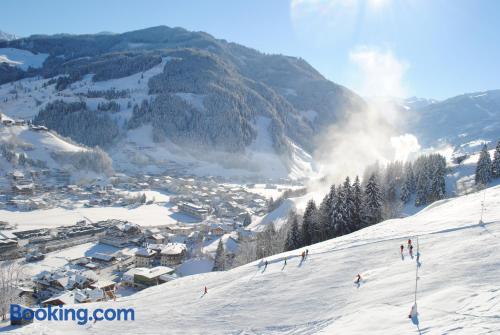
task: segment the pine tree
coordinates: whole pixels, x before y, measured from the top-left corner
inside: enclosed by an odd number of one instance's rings
[[[428,185],[428,178],[424,170],[418,175],[417,180],[416,189],[415,202],[415,206],[419,206],[424,205],[427,203],[427,197],[428,191],[427,193]]]
[[[302,231],[302,239],[305,246],[312,244],[315,239],[317,238],[316,234],[316,230],[317,210],[315,202],[311,199],[308,203],[305,210],[303,218]]]
[[[352,225],[354,230],[358,230],[362,228],[362,222],[361,218],[362,216],[363,200],[363,196],[360,181],[358,176],[356,176],[355,180],[352,187],[353,204],[354,208],[352,220]]]
[[[377,223],[382,220],[382,199],[380,189],[374,174],[372,174],[368,181],[366,185],[365,192],[364,220],[363,220],[365,225],[372,225]]]
[[[343,186],[343,212],[344,220],[343,220],[345,224],[343,233],[346,234],[350,233],[356,230],[356,227],[354,222],[355,214],[355,210],[353,192],[350,182],[350,178],[346,176]]]
[[[325,234],[327,239],[329,239],[335,237],[335,225],[334,227],[336,205],[338,200],[336,187],[333,183],[328,194],[328,203],[329,201],[328,208],[329,212],[327,213],[326,224],[325,228],[326,232]]]
[[[500,141],[498,141],[494,154],[494,158],[492,164],[492,177],[495,178],[500,178]]]
[[[430,155],[432,169],[430,190],[430,194],[428,198],[428,202],[436,201],[445,198],[445,183],[446,165],[446,161],[444,157],[440,155]]]
[[[400,198],[403,203],[408,203],[409,199],[410,201],[411,194],[415,192],[416,187],[414,171],[413,170],[413,166],[411,162],[407,162],[404,167],[403,182],[401,187]]]
[[[484,185],[490,182],[491,178],[492,164],[490,155],[487,148],[487,144],[484,144],[482,149],[480,155],[476,168],[475,179],[476,184],[480,185]]]
[[[410,193],[409,187],[407,182],[403,182],[400,193],[400,200],[405,204],[409,202],[411,195],[411,191]]]
[[[288,232],[287,238],[285,246],[285,251],[288,251],[297,249],[301,247],[302,243],[301,236],[299,228],[298,216],[294,213],[292,213],[291,216],[291,226],[289,231]]]
[[[330,218],[331,206],[331,200],[330,198],[331,192],[330,192],[326,194],[321,203],[318,210],[318,227],[321,241],[326,240],[328,237],[328,230]]]
[[[218,248],[217,246],[216,253],[214,263],[213,271],[225,271],[226,255],[222,241],[222,237],[220,240],[219,238]]]

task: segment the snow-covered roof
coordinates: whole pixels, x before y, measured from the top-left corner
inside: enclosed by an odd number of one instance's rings
[[[91,257],[93,258],[104,261],[110,261],[114,259],[114,256],[112,255],[101,253],[96,253]]]
[[[17,240],[17,236],[12,233],[13,232],[5,231],[0,231],[0,240],[6,239]]]
[[[163,255],[177,255],[182,253],[186,251],[186,245],[182,243],[169,243],[162,248],[161,253]]]
[[[135,256],[150,257],[154,255],[156,253],[153,250],[144,248],[140,248],[135,252]]]
[[[58,300],[62,302],[64,303],[62,304],[73,304],[74,302],[74,292],[70,291],[65,291],[59,295],[51,297],[52,298],[47,299],[44,301],[42,301],[42,305],[43,304]]]

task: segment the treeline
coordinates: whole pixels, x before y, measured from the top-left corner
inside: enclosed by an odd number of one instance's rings
[[[42,109],[39,112],[34,119],[34,124],[39,125],[43,125],[51,129],[64,136],[68,137],[77,142],[93,147],[97,146],[104,147],[112,143],[119,133],[119,127],[108,114],[100,113],[97,111],[88,110],[85,102],[66,102],[61,100],[57,100],[49,103]]]
[[[120,104],[114,101],[110,101],[106,102],[102,102],[98,103],[97,110],[102,111],[109,111],[113,113],[119,112],[121,108],[120,109]]]
[[[293,250],[305,246],[354,232],[360,229],[380,222],[383,218],[383,193],[375,174],[373,172],[363,188],[357,176],[352,184],[350,178],[346,177],[344,183],[340,185],[332,185],[329,192],[324,198],[318,208],[314,200],[309,200],[303,215],[300,219],[298,215],[290,215],[289,222],[290,227],[285,244],[285,250]]]
[[[129,98],[130,96],[130,91],[131,90],[127,89],[118,90],[114,88],[110,88],[112,89],[102,90],[88,90],[87,93],[80,93],[80,94],[85,96],[88,98],[104,98],[108,100],[123,98]]]
[[[268,225],[264,231],[257,234],[254,240],[244,241],[240,244],[240,250],[235,260],[235,266],[240,265],[285,251],[292,250],[348,234],[390,218],[398,217],[402,212],[403,206],[412,202],[417,207],[445,198],[445,189],[446,161],[444,157],[438,154],[422,155],[412,163],[393,162],[381,167],[377,164],[366,169],[362,184],[359,178],[355,177],[354,182],[347,176],[342,184],[332,185],[318,206],[313,199],[308,202],[303,215],[291,212],[283,225],[277,227],[273,224]],[[268,203],[269,211],[276,208],[282,203],[282,198]],[[289,196],[302,195],[305,190],[301,189],[292,192]]]
[[[74,82],[81,79],[84,75],[93,74],[92,80],[96,82],[125,77],[130,75],[148,70],[156,65],[160,64],[162,59],[159,53],[155,52],[118,52],[99,55],[92,57],[84,57],[71,60],[66,60],[53,57],[49,57],[40,71],[45,78],[48,78],[63,74],[68,82]],[[65,86],[56,86],[58,90]]]
[[[486,144],[484,144],[482,149],[480,153],[478,162],[476,166],[475,177],[475,181],[476,185],[480,186],[484,186],[490,182],[494,179],[500,178],[500,140],[496,146],[492,160],[490,155]]]
[[[285,250],[291,250],[354,232],[363,228],[400,215],[403,205],[414,199],[415,206],[425,205],[444,198],[445,192],[446,161],[444,157],[438,154],[422,155],[413,162],[402,163],[396,162],[387,164],[384,169],[379,169],[377,165],[368,169],[363,186],[357,176],[352,184],[348,176],[341,185],[333,185],[318,207],[313,199],[309,201],[302,217],[293,214],[288,220],[289,230],[287,237]]]

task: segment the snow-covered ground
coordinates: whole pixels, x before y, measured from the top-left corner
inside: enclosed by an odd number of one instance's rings
[[[270,257],[267,269],[258,261],[224,272],[217,272],[191,276],[150,288],[132,296],[119,299],[115,302],[85,304],[90,309],[108,307],[135,309],[136,321],[98,322],[80,326],[73,322],[36,322],[21,328],[9,329],[10,333],[21,334],[107,334],[111,333],[130,334],[140,333],[154,334],[166,331],[170,334],[441,334],[495,334],[500,328],[500,292],[499,281],[500,258],[498,247],[500,236],[500,187],[486,189],[484,224],[479,224],[483,193],[476,193],[435,203],[413,216],[402,219],[389,220],[346,236],[310,246],[308,258],[301,264],[298,250]],[[421,256],[418,270],[417,317],[409,320],[408,314],[414,301],[417,262],[405,252],[403,260],[398,248],[410,237],[417,246],[417,236]],[[364,278],[358,287],[352,282],[358,273]],[[288,256],[288,263],[285,267],[283,259]],[[205,285],[209,294],[203,295]]]
[[[127,220],[145,227],[149,226],[172,225],[179,222],[186,223],[191,223],[195,222],[193,218],[173,210],[171,207],[155,204],[150,205],[144,205],[133,208],[121,207],[90,207],[92,208],[81,207],[73,209],[57,208],[38,210],[28,212],[0,210],[0,216],[1,220],[6,221],[12,224],[17,224],[17,230],[23,230],[43,228],[54,228],[60,226],[74,225],[78,221],[88,218],[93,222],[109,219],[116,219]]]
[[[65,266],[70,261],[82,257],[92,257],[97,253],[108,254],[112,254],[121,249],[112,246],[96,243],[85,243],[79,245],[52,252],[46,254],[44,259],[36,262],[26,262],[23,260],[19,261],[23,269],[23,274],[30,276],[34,276],[42,271],[52,271]]]
[[[71,153],[88,150],[87,148],[71,143],[50,131],[34,131],[28,126],[4,126],[0,124],[0,144],[12,144],[16,146],[16,153],[24,153],[26,157],[35,160],[39,160],[45,162],[49,168],[60,168],[61,164],[54,160],[53,154],[58,154]],[[2,170],[7,171],[10,169],[6,160],[0,157],[0,167],[4,166]]]
[[[19,66],[22,70],[26,70],[30,67],[35,68],[40,68],[43,64],[48,55],[42,53],[38,54],[34,54],[30,51],[13,48],[0,48],[0,63],[6,63],[12,66]]]

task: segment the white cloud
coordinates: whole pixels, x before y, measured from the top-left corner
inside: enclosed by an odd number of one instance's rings
[[[390,50],[382,51],[375,48],[361,47],[354,51],[350,52],[349,57],[352,63],[358,67],[358,83],[354,86],[358,92],[365,96],[403,97],[407,94],[403,84],[403,77],[409,66],[406,62],[397,59]]]
[[[378,161],[383,164],[395,160],[406,160],[413,153],[421,149],[417,139],[414,135],[404,133],[405,110],[397,107],[390,99],[368,99],[366,108],[359,110],[349,110],[343,111],[343,119],[328,129],[327,133],[320,139],[318,148],[314,157],[319,161],[323,174],[329,177],[329,182],[339,182],[346,176],[363,175],[365,168]],[[350,53],[350,58],[356,70],[356,74],[363,94],[375,96],[404,96],[405,91],[402,84],[403,78],[408,64],[398,59],[390,50],[382,51],[376,48],[361,47]]]

